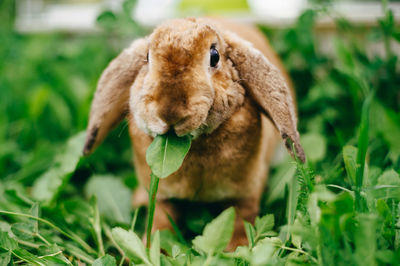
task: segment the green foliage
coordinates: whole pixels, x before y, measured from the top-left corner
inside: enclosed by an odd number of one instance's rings
[[[132,18],[133,11],[136,5],[137,0],[126,0],[123,1],[121,10],[116,11],[106,10],[101,13],[97,18],[97,24],[111,37],[116,36],[120,38],[131,38],[131,36],[140,36],[144,35],[144,31],[142,27],[134,20]]]
[[[129,224],[131,217],[130,210],[131,212],[131,193],[130,189],[125,186],[120,179],[113,176],[92,176],[87,183],[86,188],[86,193],[89,197],[96,196],[100,213],[101,214],[112,221],[122,223]]]
[[[57,33],[24,35],[12,31],[13,1],[0,2],[0,58],[0,187],[0,265],[28,264],[41,265],[125,265],[136,263],[155,265],[396,265],[400,259],[400,109],[399,99],[400,67],[394,44],[399,42],[400,31],[392,12],[383,4],[385,15],[374,28],[355,26],[343,19],[336,19],[336,31],[332,40],[333,50],[323,54],[315,23],[319,15],[330,14],[326,9],[305,11],[293,27],[277,30],[262,28],[281,57],[296,87],[299,116],[299,127],[308,161],[305,165],[286,157],[273,166],[261,206],[261,217],[256,219],[255,224],[244,223],[249,244],[229,253],[224,251],[232,233],[235,214],[232,208],[220,214],[203,207],[189,211],[182,224],[172,224],[176,233],[165,231],[153,233],[150,249],[144,246],[142,240],[146,218],[142,211],[131,209],[131,191],[137,184],[132,168],[129,140],[125,123],[115,130],[89,159],[81,157],[84,134],[90,103],[97,80],[105,66],[125,44],[127,40],[144,33],[130,17],[135,1],[127,0],[120,12],[105,11],[97,20],[103,31],[95,35],[72,35]],[[190,147],[190,139],[168,135],[156,138],[148,159],[155,174],[163,178],[178,169]],[[154,208],[158,178],[152,178],[150,205]],[[377,53],[369,48],[381,43],[385,49]]]
[[[62,152],[58,153],[53,166],[46,172],[37,179],[34,182],[32,194],[35,199],[39,201],[47,203],[52,201],[56,197],[60,190],[68,180],[71,175],[73,174],[80,159],[82,152],[82,148],[85,138],[85,132],[82,132],[71,138],[68,142],[66,146]]]
[[[96,259],[92,265],[95,266],[117,266],[115,258],[109,255],[106,255],[100,258]]]
[[[212,255],[217,252],[222,252],[226,247],[232,235],[234,227],[235,213],[232,207],[222,213],[205,227],[203,235],[196,237],[193,241],[194,248],[207,254]]]
[[[160,178],[166,178],[174,172],[178,170],[182,164],[184,159],[190,148],[191,144],[191,137],[188,135],[182,137],[178,137],[174,132],[169,132],[164,135],[160,135],[156,136],[151,144],[147,150],[146,155],[146,160],[151,169],[153,174]]]
[[[146,250],[141,240],[135,233],[131,231],[127,231],[121,228],[117,227],[112,230],[112,234],[115,241],[118,246],[123,250],[125,255],[131,260],[135,263],[143,263],[147,265],[152,265],[147,255]]]
[[[156,195],[158,187],[159,179],[167,177],[179,169],[181,166],[185,157],[189,150],[191,145],[191,136],[188,135],[179,137],[173,132],[169,132],[165,134],[156,136],[146,151],[146,161],[152,170],[151,176],[149,196],[149,210],[147,226],[147,247],[150,247],[152,227],[153,223],[156,200]]]

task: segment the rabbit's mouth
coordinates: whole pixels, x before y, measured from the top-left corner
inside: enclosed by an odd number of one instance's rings
[[[130,107],[134,117],[135,124],[145,133],[152,136],[161,135],[166,133],[169,131],[174,131],[178,136],[191,135],[195,138],[205,133],[209,130],[208,123],[209,114],[213,102],[211,97],[202,97],[193,101],[185,105],[178,103],[163,105],[163,102],[155,101],[153,97],[142,90],[142,93],[137,94],[131,98]]]
[[[201,135],[210,131],[210,128],[207,124],[208,112],[198,112],[191,114],[193,115],[188,114],[182,118],[176,119],[176,123],[168,123],[152,111],[152,108],[148,107],[134,112],[134,120],[136,125],[145,133],[149,135],[154,137],[158,135],[162,135],[170,131],[174,131],[178,136],[182,136],[190,134],[193,138],[197,138]]]

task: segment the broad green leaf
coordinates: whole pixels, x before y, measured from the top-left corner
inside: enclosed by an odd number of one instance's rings
[[[317,226],[317,224],[320,220],[321,211],[318,205],[318,199],[316,194],[314,193],[313,193],[309,196],[307,204],[307,210],[310,217],[310,221],[312,226]]]
[[[40,258],[31,253],[26,250],[19,248],[12,251],[13,255],[26,262],[29,264],[37,265],[42,266],[47,266],[48,264],[45,259]]]
[[[235,251],[227,254],[231,257],[237,258],[241,260],[249,261],[251,257],[251,248],[250,248],[247,246],[238,246]]]
[[[279,247],[283,246],[283,243],[281,239],[277,237],[268,237],[270,238],[265,238],[264,241],[272,243],[275,247]]]
[[[400,138],[398,137],[400,134],[400,125],[399,121],[400,117],[396,116],[395,111],[387,108],[380,103],[376,100],[374,100],[371,105],[370,117],[371,135],[376,135],[381,134],[383,138],[388,144],[390,148],[389,155],[391,159],[395,161],[400,153]]]
[[[272,256],[276,248],[272,242],[271,241],[267,241],[267,239],[262,239],[264,240],[259,241],[252,251],[251,265],[257,266],[261,266],[268,265],[268,262],[270,262]]]
[[[389,225],[394,221],[393,218],[392,213],[388,205],[385,200],[381,199],[380,199],[376,201],[376,208],[380,216],[383,220],[383,221]]]
[[[291,237],[291,241],[294,246],[299,249],[302,249],[302,240],[300,236],[295,234],[292,234]]]
[[[89,197],[96,196],[98,202],[97,202],[100,213],[112,221],[120,222],[128,224],[130,223],[131,197],[131,190],[125,186],[119,178],[112,176],[92,176],[86,186],[85,192]]]
[[[201,236],[197,236],[193,241],[194,247],[199,250],[209,254],[214,254],[214,253],[223,251],[229,242],[233,233],[235,217],[235,213],[234,208],[231,207],[223,212],[216,218],[206,226]]]
[[[368,192],[373,198],[378,199],[388,199],[390,198],[400,200],[400,177],[398,173],[393,170],[386,170],[385,172],[378,177],[377,184],[375,187],[369,189]]]
[[[262,235],[271,231],[274,226],[274,215],[272,214],[268,214],[260,218],[261,217],[256,217],[255,224],[255,228],[258,235]]]
[[[187,247],[182,244],[179,240],[176,235],[169,230],[164,230],[160,231],[160,247],[164,250],[169,254],[173,254],[173,251],[174,247],[177,247],[184,252],[187,250]]]
[[[153,236],[152,243],[150,250],[150,259],[153,265],[158,266],[160,266],[160,232],[158,231],[156,231]]]
[[[349,177],[353,185],[354,184],[355,184],[356,179],[357,161],[356,163],[357,157],[357,148],[353,146],[345,146],[343,149],[343,157],[345,165],[346,170]]]
[[[93,266],[117,266],[115,258],[107,254],[106,255],[100,258],[96,259],[92,265]]]
[[[0,265],[8,265],[11,259],[11,252],[9,251],[5,251],[7,252],[1,252],[0,255]]]
[[[372,196],[375,199],[393,199],[400,200],[400,186],[396,185],[379,185],[381,186],[376,186],[371,189],[368,190],[368,194]]]
[[[14,223],[11,227],[12,232],[13,232],[16,237],[22,240],[26,240],[28,241],[33,239],[34,235],[34,231],[35,229],[34,224],[30,223]]]
[[[325,137],[318,133],[310,132],[312,133],[303,134],[301,138],[301,142],[306,154],[307,154],[307,158],[314,162],[322,160],[325,157],[326,153],[326,141]]]
[[[147,256],[145,248],[141,240],[135,233],[131,231],[127,231],[119,227],[112,229],[112,235],[116,242],[125,253],[125,255],[135,263],[143,263],[147,265],[152,265]]]
[[[182,137],[178,137],[175,133],[171,132],[164,135],[160,135],[156,136],[151,144],[147,150],[146,155],[146,160],[152,171],[154,175],[160,178],[165,178],[167,177],[179,169],[182,164],[184,159],[190,148],[191,144],[191,137],[188,135]]]
[[[11,251],[18,248],[18,244],[16,240],[12,238],[11,238],[7,232],[0,232],[0,248],[2,248],[6,250],[10,250]]]
[[[85,138],[85,132],[81,132],[70,138],[67,144],[62,151],[56,158],[52,167],[35,181],[33,188],[32,194],[34,198],[40,201],[47,203],[51,202],[57,195],[61,189],[65,184],[68,180],[71,175],[74,171],[82,155],[82,149],[84,144]]]
[[[355,258],[358,265],[372,266],[376,265],[375,256],[377,242],[376,229],[377,217],[373,214],[359,214],[358,219],[359,225],[356,232],[355,237]]]
[[[54,265],[52,264],[59,265],[72,265],[72,263],[66,258],[62,252],[62,250],[57,244],[53,244],[49,246],[44,246],[44,245],[39,248],[39,253],[42,254],[48,254],[43,257],[46,261],[48,261],[52,263],[47,265]]]
[[[271,180],[268,181],[268,184],[269,190],[267,194],[267,199],[266,204],[271,203],[278,199],[280,199],[284,197],[285,191],[285,186],[288,184],[297,183],[297,180],[293,180],[293,178],[296,172],[296,166],[291,162],[286,162],[278,167],[277,171],[272,177],[271,175]]]
[[[386,170],[383,174],[378,177],[377,185],[393,185],[400,186],[400,176],[397,172],[392,169],[390,170]]]

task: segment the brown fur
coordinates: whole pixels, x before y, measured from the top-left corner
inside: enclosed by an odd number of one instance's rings
[[[169,21],[156,29],[147,39],[135,41],[129,50],[122,53],[106,70],[101,78],[92,107],[85,153],[92,151],[100,142],[113,124],[117,123],[125,110],[129,110],[128,121],[134,152],[134,161],[138,178],[143,187],[136,194],[134,203],[139,204],[144,195],[143,188],[149,188],[150,170],[145,160],[147,148],[156,134],[162,134],[173,128],[178,135],[192,134],[196,137],[181,168],[169,177],[160,181],[157,197],[158,203],[155,216],[154,230],[170,227],[165,211],[177,220],[179,212],[168,200],[172,198],[203,202],[228,202],[236,208],[238,216],[229,250],[247,242],[242,219],[252,222],[257,214],[260,199],[266,179],[269,161],[279,138],[277,129],[291,152],[290,141],[294,143],[297,155],[304,161],[304,156],[296,126],[297,121],[292,93],[288,86],[290,82],[278,59],[260,33],[253,28],[214,20],[189,18]],[[215,69],[209,66],[209,53],[211,45],[215,45],[220,54],[220,61]],[[148,50],[149,62],[142,62]],[[252,42],[257,49],[238,35]],[[236,31],[237,35],[228,30]]]

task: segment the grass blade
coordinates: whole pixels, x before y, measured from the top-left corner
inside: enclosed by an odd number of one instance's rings
[[[369,112],[373,94],[370,94],[365,101],[362,108],[362,113],[360,127],[360,131],[358,143],[357,161],[356,182],[356,189],[355,193],[356,199],[356,207],[358,211],[364,211],[366,206],[362,203],[361,192],[364,176],[365,161],[368,147],[369,139],[368,135],[369,127]]]
[[[147,248],[150,248],[151,242],[151,235],[154,217],[155,208],[156,200],[156,194],[158,189],[159,179],[158,177],[153,174],[151,174],[151,178],[149,196],[149,208],[148,213],[149,211],[147,225],[147,229],[146,234],[147,232],[147,237],[146,241]]]

